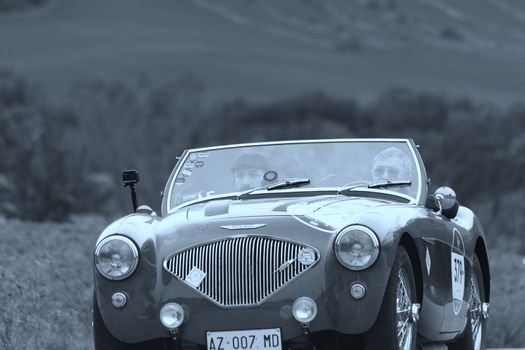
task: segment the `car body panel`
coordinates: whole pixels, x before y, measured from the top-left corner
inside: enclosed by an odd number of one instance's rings
[[[124,235],[132,240],[140,251],[140,260],[136,271],[129,277],[121,281],[108,281],[94,268],[96,297],[104,323],[113,336],[124,342],[135,343],[153,339],[170,337],[169,331],[160,323],[159,311],[166,302],[174,301],[182,305],[186,314],[185,321],[178,331],[178,337],[199,344],[206,344],[206,331],[281,328],[283,342],[301,335],[305,331],[292,316],[291,309],[294,300],[302,296],[309,296],[318,304],[318,314],[308,327],[310,332],[330,330],[343,334],[361,334],[367,332],[374,324],[379,313],[395,255],[402,238],[412,240],[418,255],[411,258],[421,272],[421,309],[419,325],[420,337],[430,341],[451,341],[462,332],[467,322],[468,296],[467,289],[476,243],[480,239],[484,242],[484,235],[475,215],[467,207],[461,207],[453,220],[423,206],[424,198],[413,200],[386,190],[359,189],[344,195],[329,190],[309,191],[292,190],[256,195],[248,199],[227,199],[198,202],[172,210],[167,209],[167,198],[163,200],[163,217],[135,213],[113,222],[102,232],[97,243],[114,234]],[[164,267],[166,259],[178,252],[211,242],[240,236],[273,237],[292,241],[312,247],[318,251],[319,259],[311,268],[272,294],[258,306],[222,307],[205,296],[189,284],[177,278]],[[334,241],[343,228],[354,224],[362,225],[374,231],[380,242],[380,253],[377,261],[370,267],[362,271],[353,271],[346,268],[338,261],[334,253]],[[456,235],[461,238],[465,287],[461,300],[454,305],[451,259]],[[350,296],[350,285],[358,281],[365,285],[367,294],[362,300],[356,300]],[[128,295],[128,303],[122,310],[111,306],[111,295],[119,291]],[[419,153],[415,152],[421,167],[418,174],[427,179]],[[174,179],[173,173],[168,183]]]

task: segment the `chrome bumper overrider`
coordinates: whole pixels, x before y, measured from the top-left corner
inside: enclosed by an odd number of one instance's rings
[[[482,316],[483,320],[488,320],[489,317],[490,305],[489,303],[482,303],[482,308],[481,313],[482,311]]]

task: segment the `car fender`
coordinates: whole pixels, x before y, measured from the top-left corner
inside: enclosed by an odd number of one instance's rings
[[[131,239],[136,245],[139,251],[139,262],[135,272],[127,278],[118,282],[105,279],[94,266],[94,291],[102,318],[106,327],[115,338],[127,342],[134,342],[138,339],[129,332],[129,327],[125,327],[126,319],[140,315],[151,318],[151,310],[156,309],[155,305],[157,301],[154,291],[157,287],[157,278],[163,265],[158,263],[156,244],[154,232],[161,219],[150,215],[137,213],[129,215],[110,224],[101,234],[97,241],[98,245],[103,239],[116,234],[123,235]],[[115,308],[112,304],[112,295],[116,292],[123,292],[129,300],[141,300],[140,307],[135,303],[129,303],[121,309]],[[152,320],[155,324],[157,329],[161,329],[159,320]]]

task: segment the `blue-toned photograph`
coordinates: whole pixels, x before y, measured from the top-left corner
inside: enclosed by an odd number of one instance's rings
[[[82,0],[0,0],[0,350],[525,350],[525,2],[520,0]]]

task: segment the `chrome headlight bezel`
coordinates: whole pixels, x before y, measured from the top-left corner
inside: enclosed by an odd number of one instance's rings
[[[134,242],[130,239],[126,237],[121,235],[115,234],[105,238],[97,244],[94,255],[95,265],[98,272],[104,277],[109,280],[118,281],[123,280],[127,278],[134,273],[138,265],[139,257],[139,252]],[[127,272],[119,276],[115,276],[107,274],[102,267],[99,258],[100,253],[105,244],[114,240],[118,240],[124,242],[130,249],[132,254],[133,260],[131,266]]]
[[[334,247],[335,254],[339,262],[345,267],[351,270],[356,271],[361,271],[366,269],[372,266],[377,260],[379,256],[380,252],[380,243],[378,238],[376,234],[368,227],[355,224],[357,225],[352,225],[345,228],[339,233],[335,240]],[[359,231],[365,233],[367,238],[373,246],[373,252],[370,259],[366,263],[362,265],[351,265],[346,261],[342,255],[343,253],[341,250],[341,241],[350,234],[355,231]]]

